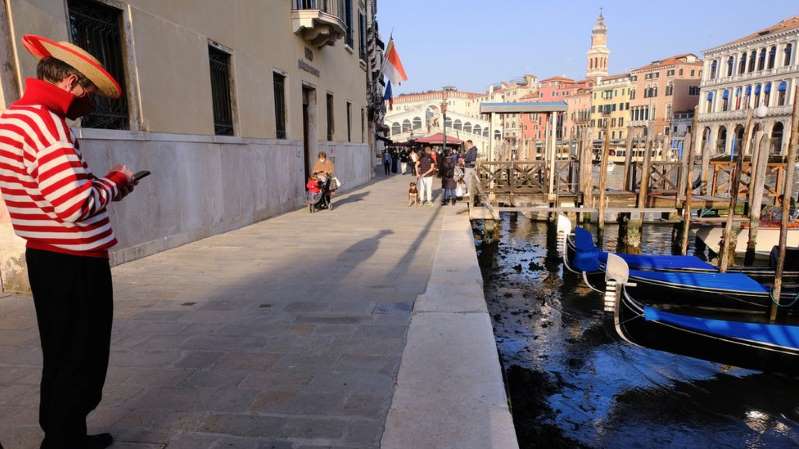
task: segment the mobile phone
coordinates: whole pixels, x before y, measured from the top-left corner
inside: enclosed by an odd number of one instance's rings
[[[133,181],[136,182],[150,175],[151,173],[152,172],[145,170],[143,170],[138,172],[133,175]]]

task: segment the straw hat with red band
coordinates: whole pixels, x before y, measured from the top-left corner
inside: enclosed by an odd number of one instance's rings
[[[99,61],[83,49],[71,43],[63,41],[57,42],[41,36],[28,34],[22,37],[22,42],[26,49],[36,58],[52,57],[70,65],[81,73],[96,85],[100,94],[107,97],[118,98],[121,94],[121,88],[117,81],[104,69]]]

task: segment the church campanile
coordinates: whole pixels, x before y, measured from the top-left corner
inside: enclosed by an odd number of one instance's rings
[[[598,77],[603,77],[608,75],[608,60],[610,51],[607,46],[607,28],[601,11],[592,30],[591,41],[591,47],[587,53],[587,65],[586,78],[596,82]]]

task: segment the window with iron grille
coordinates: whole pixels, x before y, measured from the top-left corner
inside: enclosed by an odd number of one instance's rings
[[[344,20],[346,28],[346,45],[353,49],[354,43],[353,16],[352,0],[344,0],[344,13],[345,15]]]
[[[333,141],[334,137],[334,99],[333,95],[328,93],[326,97],[327,126],[327,141]]]
[[[352,104],[349,102],[346,103],[347,126],[347,141],[350,142],[352,141],[351,125],[352,119]]]
[[[214,125],[214,131],[216,135],[234,135],[230,70],[230,55],[227,53],[213,46],[209,46],[209,56],[213,111]]]
[[[95,96],[96,108],[93,113],[82,118],[81,126],[89,128],[122,129],[130,129],[130,121],[127,100],[124,90],[126,77],[123,59],[121,22],[122,18],[122,11],[95,1],[83,0],[68,0],[70,40],[76,45],[84,49],[97,58],[104,67],[123,87],[122,97],[115,99],[110,99],[99,95]]]
[[[285,76],[277,72],[273,72],[273,86],[274,90],[275,112],[276,136],[277,139],[286,139],[286,114],[285,91]]]

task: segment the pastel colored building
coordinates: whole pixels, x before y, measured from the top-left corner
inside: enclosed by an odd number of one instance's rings
[[[630,98],[633,85],[629,72],[600,78],[592,90],[591,121],[592,139],[596,141],[604,141],[606,131],[610,138],[611,143],[615,145],[621,143],[626,139],[630,117]]]
[[[655,135],[670,137],[674,115],[678,113],[692,112],[699,100],[700,82],[702,71],[702,61],[695,54],[681,54],[654,61],[631,71],[630,76],[632,87],[630,94],[630,127],[637,128],[637,135],[645,135],[651,131]]]

